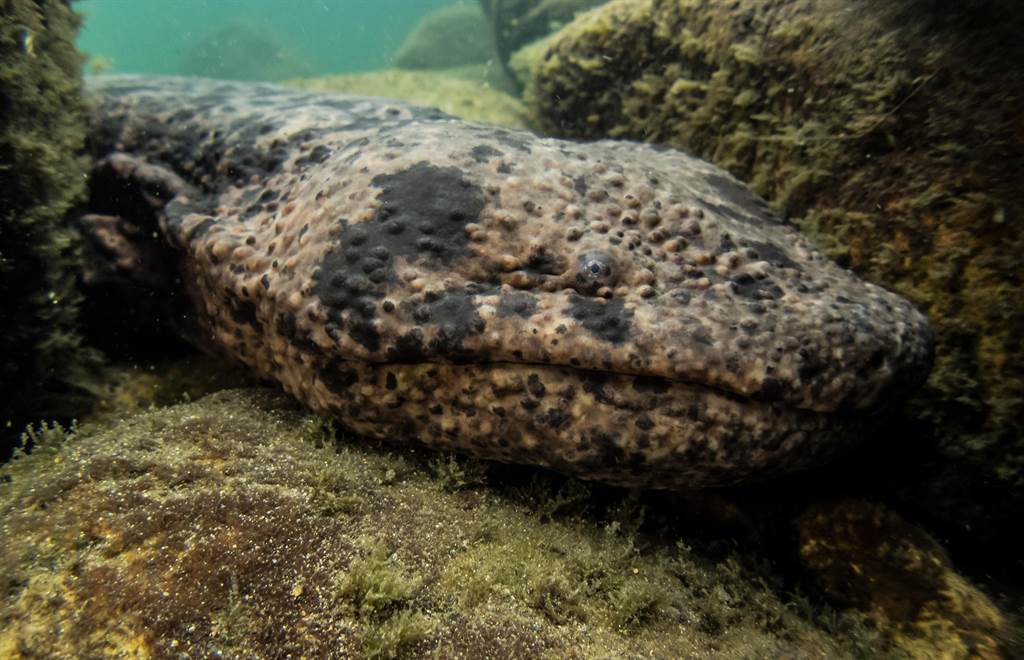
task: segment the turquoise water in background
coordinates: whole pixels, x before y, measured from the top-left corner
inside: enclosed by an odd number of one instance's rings
[[[252,79],[273,79],[301,75],[316,75],[357,72],[386,68],[403,39],[426,14],[442,7],[476,0],[260,0],[82,0],[74,6],[86,18],[79,39],[79,47],[93,58],[87,72],[99,65],[106,73],[188,73]]]

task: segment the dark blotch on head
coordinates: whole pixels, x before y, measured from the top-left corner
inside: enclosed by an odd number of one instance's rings
[[[570,299],[569,314],[574,318],[587,330],[596,337],[614,344],[622,344],[629,335],[633,316],[633,311],[624,307],[624,301],[620,299],[608,300],[587,298],[573,295]]]
[[[754,300],[773,299],[779,299],[783,294],[782,289],[769,279],[758,279],[748,274],[741,274],[732,279],[732,288],[734,292],[743,297]]]
[[[422,322],[434,325],[438,330],[436,338],[430,342],[430,349],[437,354],[457,358],[462,352],[462,342],[466,337],[483,331],[485,323],[480,316],[472,296],[462,291],[447,291],[438,298],[418,306],[417,312],[424,317]]]
[[[560,275],[563,269],[556,255],[551,254],[545,247],[541,246],[532,251],[528,257],[527,262],[523,270],[529,274],[540,275]]]
[[[464,179],[457,168],[441,168],[422,162],[399,173],[375,176],[372,183],[382,189],[377,199],[382,203],[370,221],[353,224],[341,220],[342,230],[338,242],[319,265],[313,292],[327,307],[331,321],[341,325],[343,311],[351,310],[347,331],[358,342],[371,350],[379,348],[379,334],[373,324],[377,303],[385,296],[387,283],[394,278],[393,258],[400,257],[429,266],[444,267],[450,260],[467,252],[466,224],[477,220],[484,206],[484,198],[480,189]],[[450,325],[459,319],[453,319],[441,329],[446,342],[458,344],[475,322],[462,327]],[[428,229],[430,238],[423,238],[423,229]]]
[[[699,200],[706,206],[720,214],[738,220],[749,223],[757,223],[766,218],[771,217],[767,204],[745,186],[733,179],[717,174],[709,174],[707,178],[708,183],[713,186],[720,195],[722,199],[732,206],[728,207]]]
[[[376,351],[380,346],[380,334],[372,322],[361,319],[350,320],[349,331],[350,336],[356,341],[371,351]]]
[[[537,398],[543,397],[547,390],[536,373],[528,375],[527,384],[527,388],[531,395]]]
[[[798,369],[798,373],[801,379],[806,382],[811,380],[820,374],[827,368],[828,364],[817,355],[805,349],[801,349],[800,354],[801,361]]]
[[[794,261],[780,248],[773,244],[764,242],[750,241],[746,245],[757,253],[758,259],[766,261],[778,267],[791,268],[798,271],[804,270],[798,263]]]
[[[193,241],[197,240],[206,234],[217,222],[212,218],[207,218],[203,220],[192,229],[187,238],[188,241]]]
[[[537,421],[539,425],[557,429],[563,427],[570,421],[570,417],[563,410],[556,408],[549,408],[543,413],[537,416]]]
[[[583,384],[584,391],[593,396],[599,402],[608,405],[617,405],[612,396],[609,395],[605,388],[608,377],[599,373],[593,372],[584,377]]]
[[[348,397],[348,389],[358,382],[358,374],[353,370],[349,370],[342,365],[345,363],[338,361],[331,361],[324,365],[317,368],[317,374],[325,384],[329,390],[344,398]]]
[[[295,317],[289,314],[282,314],[277,317],[275,326],[278,333],[289,340],[292,345],[315,352],[318,348],[308,332],[300,331],[297,324]]]
[[[500,317],[505,317],[516,315],[522,318],[529,318],[535,312],[536,306],[536,299],[533,295],[526,292],[509,292],[501,295],[501,298],[497,308],[497,312]]]
[[[399,363],[413,363],[422,361],[425,356],[425,351],[423,341],[423,333],[418,328],[414,328],[409,332],[399,337],[396,341],[395,345],[388,349],[388,356],[389,360]]]
[[[525,153],[530,153],[529,140],[532,136],[503,129],[496,129],[490,134],[496,141],[504,145]]]
[[[501,157],[503,153],[490,145],[482,144],[472,148],[470,152],[471,157],[477,162],[482,163],[487,161],[495,157]]]
[[[254,327],[259,328],[260,326],[257,315],[257,307],[252,301],[231,299],[230,311],[233,318],[238,324],[247,324]]]
[[[421,162],[399,173],[374,177],[373,184],[383,189],[378,198],[381,204],[371,221],[355,225],[367,233],[367,247],[383,246],[391,255],[399,256],[428,265],[443,266],[448,260],[465,254],[468,241],[464,226],[477,220],[485,205],[484,196],[480,189],[464,178],[461,171],[453,167],[441,168]],[[387,231],[397,226],[406,228],[400,232]],[[424,234],[428,234],[432,239],[421,241]],[[344,232],[340,240],[345,244]]]
[[[773,378],[764,378],[760,392],[760,398],[765,401],[772,402],[781,400],[785,393],[785,389],[783,383],[777,379]]]
[[[318,145],[312,149],[309,153],[296,159],[295,164],[300,167],[312,164],[318,164],[323,162],[327,159],[331,152],[330,148],[323,145]]]
[[[610,465],[614,465],[622,461],[626,454],[617,442],[617,436],[600,430],[593,430],[591,434],[591,446],[596,450],[597,454],[595,460],[597,464]]]

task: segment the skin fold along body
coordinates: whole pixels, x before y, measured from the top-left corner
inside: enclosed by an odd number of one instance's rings
[[[615,484],[660,488],[693,488],[755,480],[820,463],[861,435],[877,410],[913,390],[928,373],[933,338],[926,319],[907,301],[831,263],[738,181],[714,165],[673,150],[628,142],[573,143],[466,121],[387,100],[302,93],[269,85],[172,78],[104,77],[90,83],[96,106],[90,140],[98,180],[114,181],[146,202],[204,345],[225,352],[318,411],[369,437],[417,442],[499,461],[535,464]],[[119,223],[137,221],[121,208]]]

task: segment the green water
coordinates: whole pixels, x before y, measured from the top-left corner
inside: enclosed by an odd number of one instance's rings
[[[100,68],[111,73],[196,74],[248,79],[272,79],[292,76],[355,72],[386,68],[403,39],[423,16],[441,7],[475,0],[335,0],[171,0],[83,0],[74,6],[86,17],[78,45],[93,58],[88,69]]]

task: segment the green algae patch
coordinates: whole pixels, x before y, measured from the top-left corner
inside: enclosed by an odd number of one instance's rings
[[[456,68],[453,72],[388,70],[359,74],[337,75],[306,79],[296,79],[285,82],[290,86],[311,91],[332,92],[394,98],[417,105],[437,108],[449,114],[462,118],[515,128],[528,128],[527,111],[518,99],[495,88],[487,81],[493,67]]]
[[[88,407],[87,385],[100,356],[84,346],[78,327],[81,296],[76,279],[83,269],[80,232],[64,217],[70,208],[85,197],[86,164],[78,155],[85,141],[86,122],[81,75],[82,58],[73,45],[81,19],[60,0],[7,0],[0,4],[0,297],[3,301],[0,329],[0,434],[13,438],[26,423],[42,417],[70,417]],[[6,454],[6,438],[0,441],[0,458]]]
[[[417,449],[382,446],[347,436],[274,390],[244,389],[219,392],[194,402],[142,411],[119,421],[87,422],[44,441],[3,468],[0,484],[0,573],[4,578],[0,615],[0,656],[94,657],[98,655],[295,657],[757,657],[776,656],[871,657],[881,651],[875,632],[786,591],[770,567],[737,549],[691,545],[672,530],[642,530],[645,507],[636,494],[604,489],[606,504],[597,507],[589,485],[524,469],[485,464],[454,467],[455,460]]]
[[[996,0],[962,3],[802,0],[708,3],[695,0],[617,0],[582,16],[538,47],[524,51],[516,69],[530,71],[524,96],[543,131],[574,138],[627,138],[667,144],[705,158],[733,172],[818,241],[832,257],[868,279],[909,297],[928,313],[937,334],[935,366],[924,390],[910,408],[918,440],[887,482],[901,484],[900,499],[939,522],[949,534],[971,528],[970,545],[987,538],[987,553],[1006,548],[1006,563],[1016,562],[1015,544],[996,540],[1024,510],[1024,297],[1019,259],[1024,247],[1024,136],[1019,128],[1024,82],[1018,62],[1024,61],[1024,15],[1011,3]]]

